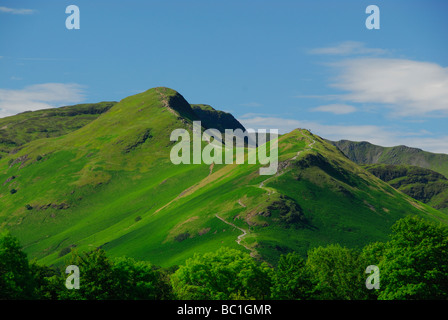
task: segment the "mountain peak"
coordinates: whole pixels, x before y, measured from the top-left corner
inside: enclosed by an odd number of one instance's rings
[[[171,112],[177,116],[186,119],[193,121],[199,119],[198,117],[184,97],[180,93],[173,89],[166,87],[157,87],[146,90],[145,92],[135,95],[135,96],[139,96],[143,99],[143,104],[146,102],[151,102],[154,98],[162,103],[162,106],[166,108]]]

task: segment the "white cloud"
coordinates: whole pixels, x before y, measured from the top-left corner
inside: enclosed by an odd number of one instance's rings
[[[372,103],[379,103],[384,104],[393,109],[395,114],[401,116],[409,116],[438,114],[448,115],[448,69],[434,63],[416,61],[401,59],[381,59],[366,58],[348,60],[334,64],[341,72],[332,86],[349,92],[339,97],[340,99],[353,102]]]
[[[36,10],[30,9],[19,9],[11,8],[0,6],[0,12],[14,14],[26,15],[27,14],[32,14],[36,12]]]
[[[324,112],[332,113],[338,115],[347,114],[351,113],[356,112],[356,108],[353,106],[345,104],[330,104],[328,105],[324,105],[311,109],[311,111]]]
[[[316,48],[309,51],[310,54],[329,55],[352,55],[373,54],[378,55],[387,53],[388,51],[384,49],[374,48],[367,48],[364,43],[360,42],[352,41],[346,41],[334,46],[330,47]]]
[[[281,134],[287,133],[297,128],[309,129],[314,133],[328,140],[337,141],[342,139],[356,141],[367,141],[373,144],[388,147],[402,145],[418,148],[431,152],[448,154],[448,137],[434,137],[428,131],[410,132],[402,132],[394,130],[388,127],[373,125],[326,125],[311,121],[280,118],[274,117],[263,117],[258,116],[251,118],[242,118],[237,120],[247,129],[278,129]]]
[[[10,116],[25,111],[32,111],[41,109],[58,107],[64,105],[78,103],[84,100],[83,88],[81,85],[73,83],[66,84],[62,83],[46,83],[42,84],[31,85],[21,89],[0,89],[0,117]]]

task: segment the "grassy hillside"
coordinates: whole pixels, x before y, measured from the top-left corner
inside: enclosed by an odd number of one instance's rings
[[[305,254],[310,248],[331,243],[338,243],[351,247],[360,247],[371,241],[385,240],[392,224],[399,218],[412,214],[447,223],[446,215],[398,191],[349,160],[334,146],[305,130],[295,130],[279,138],[279,172],[272,176],[261,176],[259,172],[260,164],[221,164],[173,165],[169,158],[171,147],[176,143],[169,140],[171,132],[179,127],[192,131],[192,121],[200,119],[189,103],[178,93],[168,88],[156,88],[125,98],[94,120],[79,129],[60,136],[30,141],[14,154],[9,154],[0,160],[0,229],[8,229],[20,239],[29,255],[47,264],[61,264],[70,248],[75,247],[82,251],[98,247],[104,248],[111,256],[129,256],[163,266],[180,264],[197,252],[209,252],[224,246],[250,252],[252,256],[274,263],[280,254],[293,250]]]
[[[10,152],[19,148],[26,143],[37,139],[53,137],[57,137],[76,130],[98,118],[99,115],[109,110],[116,102],[101,102],[90,104],[82,104],[64,107],[24,112],[14,116],[0,118],[0,155],[4,156]]]
[[[448,154],[437,154],[424,151],[420,149],[407,147],[408,146],[382,147],[366,142],[356,142],[345,140],[341,140],[336,142],[330,142],[339,148],[347,157],[356,163],[361,165],[368,164],[375,164],[379,163],[383,164],[400,165],[402,164],[416,166],[433,170],[442,174],[446,177],[448,177]]]
[[[399,165],[393,165],[378,164],[362,166],[371,173],[389,184],[393,187],[414,198],[435,208],[448,213],[448,179],[443,175],[431,170],[415,166]]]

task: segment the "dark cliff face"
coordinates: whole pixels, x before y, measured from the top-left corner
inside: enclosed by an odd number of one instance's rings
[[[191,106],[194,111],[200,119],[203,127],[208,128],[213,128],[218,130],[224,134],[225,129],[240,129],[244,131],[246,130],[243,125],[230,114],[222,111],[216,110],[209,105],[199,104],[192,104]]]

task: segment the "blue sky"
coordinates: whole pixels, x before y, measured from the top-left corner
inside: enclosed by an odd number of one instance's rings
[[[285,133],[300,126],[329,139],[364,140],[386,146],[404,144],[430,151],[448,153],[448,1],[376,0],[265,1],[261,0],[177,0],[141,1],[95,0],[42,0],[38,1],[0,0],[0,117],[8,116],[19,112],[79,103],[117,100],[159,86],[168,86],[178,91],[191,103],[204,103],[231,113],[248,128],[276,128]],[[380,10],[380,30],[368,30],[365,26],[366,6],[376,4]],[[72,3],[80,8],[80,30],[67,30],[65,8]]]

